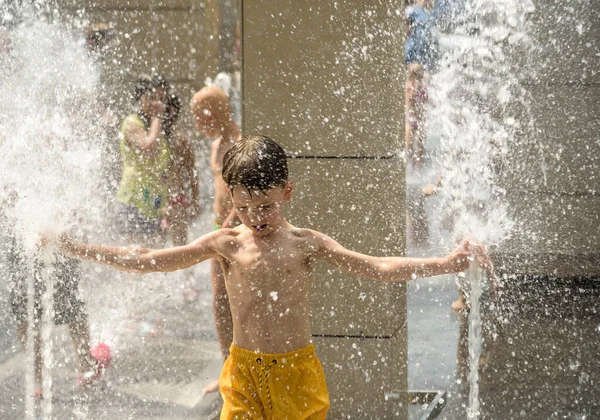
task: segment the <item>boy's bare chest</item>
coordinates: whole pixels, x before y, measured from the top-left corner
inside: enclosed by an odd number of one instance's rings
[[[306,296],[312,283],[312,270],[309,263],[298,252],[294,253],[292,249],[286,249],[280,252],[248,252],[236,259],[232,265],[228,281],[228,292],[232,301],[242,298],[246,304],[253,308],[256,313],[265,315],[263,309],[269,311],[276,307],[282,306],[298,305],[306,300]],[[263,303],[268,305],[261,309]]]
[[[307,269],[306,258],[301,251],[292,247],[280,247],[272,249],[256,247],[250,247],[244,251],[237,254],[233,262],[235,267],[242,273],[247,276],[251,276],[264,275],[268,276],[281,275],[285,276],[293,275],[294,272],[303,272]]]
[[[255,240],[241,241],[236,248],[228,258],[228,264],[232,273],[247,280],[261,278],[278,278],[282,280],[289,277],[302,277],[310,270],[309,253],[302,241],[284,238],[286,239],[279,241],[267,241]]]

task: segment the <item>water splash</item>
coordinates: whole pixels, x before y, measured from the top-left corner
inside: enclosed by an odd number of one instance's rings
[[[0,170],[0,190],[4,195],[6,218],[14,222],[14,233],[26,248],[28,265],[31,266],[36,254],[36,243],[41,232],[65,232],[77,226],[75,234],[81,234],[83,221],[99,221],[102,204],[99,189],[102,148],[105,140],[96,107],[98,75],[93,60],[80,42],[79,36],[62,25],[34,14],[30,8],[25,8],[21,21],[2,33],[5,42],[0,61],[0,158],[3,164]],[[44,268],[40,274],[46,290],[41,298],[43,313],[40,331],[43,357],[41,414],[43,418],[52,418],[52,368],[54,364],[52,335],[54,327],[52,310],[53,304],[52,263],[54,259],[51,250],[43,250],[40,257]],[[36,388],[34,354],[34,289],[41,286],[35,285],[34,275],[28,277],[28,368],[26,372],[26,417],[35,418],[37,409],[33,396]]]
[[[508,206],[505,200],[506,190],[499,185],[498,171],[505,163],[509,144],[514,143],[522,124],[530,124],[525,118],[529,106],[527,93],[521,84],[525,72],[516,71],[511,59],[516,51],[524,52],[532,46],[528,17],[535,9],[531,0],[466,0],[459,11],[454,11],[457,18],[455,26],[440,38],[442,56],[438,72],[432,77],[430,90],[431,106],[430,115],[435,115],[429,130],[441,133],[443,190],[443,208],[453,220],[453,239],[472,238],[486,245],[499,245],[510,236],[515,225],[508,214]],[[468,416],[475,419],[480,417],[478,364],[481,351],[481,325],[480,298],[483,286],[481,277],[473,263],[469,273],[470,285],[462,285],[466,289],[470,289],[469,341],[470,369],[469,379],[470,385]]]
[[[77,36],[60,25],[40,20],[26,20],[10,32],[11,47],[7,59],[2,61],[0,81],[0,154],[4,166],[0,169],[0,182],[4,192],[16,192],[18,198],[14,204],[13,216],[28,248],[32,249],[40,232],[45,230],[66,231],[85,213],[87,219],[99,217],[98,188],[103,140],[94,101],[98,77],[93,61],[79,42]]]
[[[48,419],[52,418],[52,388],[53,380],[51,370],[54,364],[52,335],[54,328],[53,311],[49,310],[54,306],[54,298],[53,294],[54,290],[53,277],[54,266],[53,265],[55,259],[53,254],[53,250],[48,248],[41,251],[40,259],[43,265],[41,272],[41,277],[46,287],[42,297],[43,304],[46,309],[43,313],[40,333],[41,337],[41,352],[43,361],[42,370],[42,392],[44,397],[42,405],[42,418]],[[29,325],[34,325],[33,315],[29,320]],[[32,334],[33,326],[27,334]],[[29,300],[33,300],[30,295]]]
[[[477,418],[481,415],[479,397],[479,368],[478,370],[482,347],[482,326],[480,306],[484,276],[482,274],[476,261],[472,261],[469,266],[468,273],[469,282],[471,289],[471,304],[469,318],[469,328],[468,332],[469,342],[469,370],[468,379],[470,384],[467,414],[469,418]]]

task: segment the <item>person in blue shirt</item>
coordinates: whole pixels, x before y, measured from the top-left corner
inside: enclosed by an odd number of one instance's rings
[[[407,31],[407,40],[405,46],[405,62],[407,66],[412,63],[417,63],[422,65],[426,71],[432,72],[436,69],[439,53],[438,42],[435,33],[433,19],[423,6],[416,4],[406,7]]]

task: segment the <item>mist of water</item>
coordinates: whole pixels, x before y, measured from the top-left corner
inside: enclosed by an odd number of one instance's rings
[[[5,204],[3,210],[5,218],[10,221],[12,232],[23,244],[27,253],[28,266],[32,269],[40,233],[82,232],[82,221],[99,220],[101,205],[98,191],[103,137],[94,99],[98,75],[93,62],[76,34],[61,25],[40,17],[35,17],[26,10],[24,19],[7,33],[8,45],[0,62],[0,157],[3,163],[0,169],[0,182]],[[42,389],[44,397],[41,407],[43,418],[51,418],[52,412],[53,322],[53,294],[52,273],[54,258],[52,250],[44,250],[37,255],[44,268],[40,274],[46,289],[41,299],[44,310],[40,330],[43,362],[42,371],[43,376]],[[35,405],[33,399],[35,385],[33,341],[34,332],[34,289],[41,286],[35,284],[34,275],[28,277],[28,368],[26,372],[26,417],[35,418]]]
[[[526,51],[530,46],[528,17],[535,9],[532,1],[500,0],[465,0],[461,10],[454,11],[457,17],[454,27],[440,38],[442,54],[439,71],[432,76],[430,89],[432,124],[430,129],[441,132],[442,156],[441,160],[443,207],[453,218],[453,235],[455,239],[471,238],[487,246],[499,246],[510,236],[515,224],[510,218],[505,197],[506,192],[498,183],[497,171],[504,161],[508,152],[508,145],[516,141],[516,134],[521,124],[528,124],[509,106],[518,102],[523,110],[528,108],[526,91],[521,85],[523,73],[515,71],[510,54],[518,48]],[[468,418],[480,418],[478,364],[481,351],[481,328],[480,299],[484,286],[476,268],[472,265],[468,276],[470,284],[460,286],[470,291],[469,339],[470,371],[469,378],[470,388]]]
[[[96,85],[98,78],[93,61],[74,34],[60,25],[38,19],[26,20],[10,32],[11,47],[7,59],[3,60],[0,78],[0,153],[3,164],[0,170],[0,182],[5,193],[17,194],[11,216],[16,220],[17,228],[27,247],[32,249],[41,231],[68,231],[85,212],[86,219],[98,218],[98,183],[101,163],[102,137],[94,102]]]

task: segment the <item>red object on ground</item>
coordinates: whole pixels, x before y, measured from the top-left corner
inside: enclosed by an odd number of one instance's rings
[[[109,368],[112,360],[110,347],[105,343],[98,343],[90,349],[90,355],[97,361],[98,365],[98,372]]]
[[[96,365],[95,372],[90,372],[79,377],[78,380],[80,386],[85,387],[93,385],[98,382],[107,368],[109,368],[112,361],[110,347],[104,343],[99,343],[90,349],[90,356],[95,359],[97,363]]]

